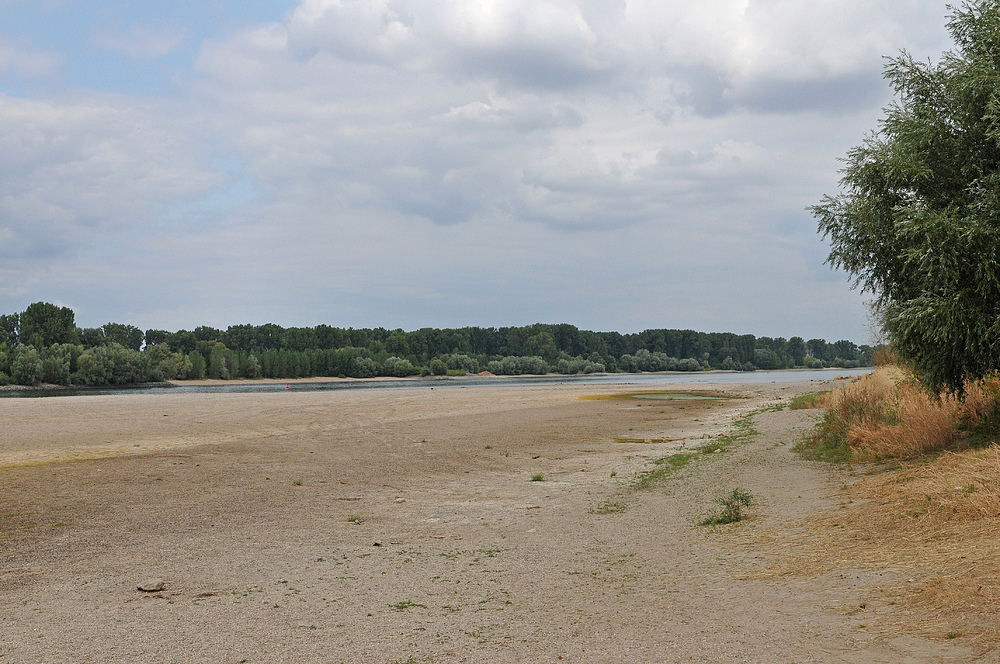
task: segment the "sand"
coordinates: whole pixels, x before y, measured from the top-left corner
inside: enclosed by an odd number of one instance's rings
[[[818,389],[815,383],[712,386],[731,397],[717,402],[585,398],[626,389],[612,386],[407,388],[262,394],[117,395],[0,400],[0,664],[4,662],[797,662],[895,662],[996,661],[964,644],[918,638],[897,627],[893,606],[880,606],[872,589],[893,579],[845,569],[816,578],[763,578],[757,572],[776,562],[782,530],[790,532],[811,515],[837,508],[834,490],[844,479],[835,468],[800,460],[789,448],[815,421],[815,411],[773,410],[795,394]],[[643,492],[630,489],[633,478],[676,449],[690,449],[731,430],[735,418],[768,407],[753,419],[760,434],[733,452],[705,455]],[[759,498],[747,522],[724,527],[698,527],[720,494],[739,485]],[[142,592],[136,587],[148,579],[162,579],[162,591]]]

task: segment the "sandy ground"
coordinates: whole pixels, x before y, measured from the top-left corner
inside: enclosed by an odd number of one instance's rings
[[[734,418],[818,387],[794,383],[718,387],[733,398],[719,402],[580,398],[616,392],[613,386],[467,387],[223,395],[124,395],[0,400],[0,662],[409,662],[890,662],[997,661],[960,643],[924,640],[894,629],[894,606],[880,606],[871,588],[892,581],[883,574],[845,569],[817,578],[768,578],[760,573],[780,557],[781,532],[792,532],[810,515],[836,508],[837,469],[800,460],[789,448],[818,417],[814,411],[771,410],[754,417],[760,436],[732,453],[705,455],[647,491],[630,490],[630,480],[674,449],[695,447],[731,429]],[[749,521],[726,527],[697,527],[720,494],[739,485],[760,499]],[[136,585],[157,576],[165,590],[145,594]],[[628,505],[622,513],[600,513],[608,497]]]

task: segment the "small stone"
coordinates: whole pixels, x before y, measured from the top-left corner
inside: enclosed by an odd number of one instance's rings
[[[396,498],[395,498],[394,502],[398,504],[399,503],[405,503],[406,501],[406,499],[404,498],[398,497]]]
[[[380,547],[382,546],[382,542],[378,540],[376,540],[372,542],[371,546],[376,547]]]
[[[164,580],[159,578],[152,578],[146,580],[138,585],[138,590],[145,592],[155,592],[164,590],[165,586]]]

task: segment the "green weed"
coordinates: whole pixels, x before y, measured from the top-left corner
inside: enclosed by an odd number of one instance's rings
[[[704,519],[699,525],[706,525],[726,524],[738,522],[745,518],[743,510],[753,505],[755,501],[754,497],[749,491],[739,488],[734,488],[730,493],[715,499],[722,509],[718,512]]]
[[[398,612],[402,612],[414,607],[428,608],[426,605],[414,602],[410,600],[404,600],[390,606],[391,609]]]

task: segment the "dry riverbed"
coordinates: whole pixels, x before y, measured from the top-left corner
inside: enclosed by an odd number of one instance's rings
[[[818,389],[815,383],[713,386],[724,400],[594,399],[627,389],[613,386],[464,387],[259,394],[127,395],[0,400],[0,664],[7,662],[640,662],[892,662],[995,661],[980,645],[915,637],[894,606],[879,604],[874,588],[898,582],[894,571],[840,569],[820,575],[767,573],[781,565],[783,533],[794,534],[805,520],[835,509],[843,471],[801,460],[789,449],[819,414],[780,408],[795,394]],[[751,413],[756,435],[745,436],[727,452],[694,455],[688,463],[638,490],[633,481],[642,472],[664,469],[654,461],[743,430],[733,423]],[[713,510],[715,498],[738,486],[758,497],[748,521],[728,526],[695,525]],[[143,593],[136,586],[150,579],[163,580],[163,590]]]

